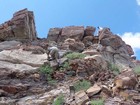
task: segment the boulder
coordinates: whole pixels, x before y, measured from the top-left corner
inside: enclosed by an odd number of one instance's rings
[[[82,52],[83,51],[85,47],[83,43],[81,42],[76,42],[74,43],[73,43],[69,45],[69,49],[72,51],[78,52]]]
[[[66,27],[62,29],[62,32],[60,36],[59,37],[58,42],[64,42],[64,40],[68,38],[72,38],[76,40],[82,40],[82,39],[84,35],[84,26],[68,26],[70,27]]]
[[[95,31],[96,31],[96,28],[92,26],[87,26],[85,30],[85,36],[93,36]]]
[[[89,97],[90,97],[100,92],[101,91],[101,87],[96,84],[95,85],[89,88],[89,90],[88,88],[86,92]]]
[[[76,93],[75,94],[75,101],[77,105],[85,105],[85,104],[89,99],[89,98],[85,92],[86,91],[81,90],[83,91],[80,91]]]
[[[116,35],[110,35],[110,36],[106,38],[102,37],[104,38],[100,40],[100,43],[104,46],[110,46],[114,49],[116,50],[117,49],[123,45],[124,43],[120,37]]]
[[[117,95],[121,88],[122,89],[135,89],[136,86],[138,82],[137,78],[133,70],[131,69],[124,69],[126,70],[122,70],[124,71],[119,75],[116,77],[115,77],[114,81],[115,87],[113,87],[113,94],[116,94],[117,92]]]
[[[86,36],[82,39],[84,40],[82,41],[85,45],[87,47],[93,44],[93,38],[95,37],[91,36]]]
[[[127,51],[130,56],[135,54],[134,53],[134,52],[131,46],[130,45],[126,45],[126,47]]]
[[[28,51],[24,51],[21,49],[16,49],[12,50],[5,50],[0,52],[0,57],[1,55],[0,62],[0,69],[6,69],[14,71],[27,72],[31,72],[29,71],[35,72],[36,69],[37,71],[37,67],[38,68],[42,65],[47,61],[47,55],[45,54],[31,54],[33,53]]]
[[[58,39],[60,34],[61,34],[62,28],[50,28],[47,38],[48,41],[53,41],[57,42]]]
[[[109,37],[113,34],[112,33],[109,28],[104,28],[100,31],[99,31],[98,35],[99,37],[99,41],[101,41],[101,40]]]
[[[28,41],[32,41],[37,39],[36,27],[35,26],[34,15],[32,11],[28,11],[27,9],[22,9],[24,10],[21,10],[15,13],[14,14],[12,19],[0,25],[0,40],[11,40],[15,39],[13,40]]]
[[[21,42],[17,41],[3,41],[5,42],[1,42],[0,45],[0,51],[5,50],[9,50],[7,49],[11,50],[9,49],[19,48],[21,44]]]

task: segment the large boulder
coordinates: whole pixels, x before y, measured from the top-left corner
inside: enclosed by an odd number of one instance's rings
[[[62,32],[60,36],[59,37],[58,42],[62,42],[66,39],[68,38],[72,38],[76,40],[82,40],[82,39],[84,35],[84,26],[68,26],[70,27],[66,27],[62,29]]]
[[[33,71],[33,72],[42,65],[45,63],[43,62],[47,62],[47,55],[45,54],[31,54],[33,53],[28,51],[24,51],[21,49],[17,49],[13,50],[5,50],[1,52],[0,53],[1,58],[0,59],[0,69],[4,69],[14,71],[24,72],[28,72]]]
[[[96,28],[92,26],[87,26],[85,30],[85,36],[93,36],[95,31],[96,31]]]
[[[50,28],[47,38],[48,41],[53,41],[57,42],[58,39],[60,34],[61,34],[62,29],[60,28]]]
[[[21,42],[17,41],[3,41],[5,42],[1,42],[0,45],[0,51],[9,49],[10,51],[10,49],[19,48],[21,44]]]
[[[35,26],[34,15],[32,11],[28,11],[27,9],[22,9],[24,10],[21,10],[15,13],[14,14],[12,19],[0,25],[0,40],[14,40],[12,39],[23,41],[29,41],[36,40],[37,38],[36,28]]]
[[[69,45],[69,49],[72,51],[78,52],[82,52],[83,51],[85,47],[83,43],[81,42],[76,42],[74,43],[73,43]]]
[[[110,35],[109,37],[101,39],[100,42],[103,46],[110,46],[115,49],[117,49],[123,45],[124,44],[122,40],[119,36],[115,35]]]

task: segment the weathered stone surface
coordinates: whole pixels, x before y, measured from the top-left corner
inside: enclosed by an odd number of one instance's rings
[[[1,42],[0,45],[0,51],[8,49],[11,50],[9,49],[19,48],[19,47],[21,44],[21,42],[15,41],[3,41],[5,42]]]
[[[101,41],[101,40],[109,37],[113,34],[112,33],[109,28],[104,28],[100,31],[99,31],[98,35],[99,37],[99,41]]]
[[[126,45],[127,49],[126,47],[128,53],[130,56],[135,54],[134,53],[134,52],[131,46],[130,45]]]
[[[115,35],[110,35],[109,37],[105,38],[104,37],[101,41],[100,39],[100,43],[104,46],[110,46],[115,49],[117,49],[123,45],[124,44],[122,40],[119,36]]]
[[[83,51],[85,47],[83,43],[81,42],[76,42],[74,43],[73,43],[69,45],[69,49],[72,51],[78,52],[82,52]]]
[[[82,40],[82,39],[84,35],[84,27],[82,26],[68,26],[70,27],[66,27],[62,29],[62,32],[58,40],[58,42],[62,42],[66,39],[68,38],[72,38],[76,40]]]
[[[16,70],[24,72],[26,71],[35,70],[42,65],[47,61],[47,55],[45,54],[32,54],[32,52],[24,51],[21,49],[16,50],[16,49],[14,50],[5,50],[1,52],[0,53],[1,58],[0,59],[0,68],[2,69],[4,68],[9,70],[18,71]]]
[[[89,99],[89,98],[85,92],[86,91],[81,90],[83,91],[80,91],[76,93],[75,94],[75,100],[77,105],[85,105],[85,104]]]
[[[114,79],[115,88],[114,86],[113,90],[113,94],[119,94],[117,93],[121,90],[119,89],[133,89],[137,86],[136,85],[138,82],[137,78],[133,70],[131,69],[125,69],[127,70],[123,70],[125,71],[123,72]]]
[[[21,10],[15,13],[14,14],[12,19],[0,25],[0,40],[13,40],[28,41],[36,40],[37,36],[36,30],[35,26],[34,15],[32,11],[28,11],[27,9],[22,9],[24,10]]]
[[[86,92],[89,97],[90,97],[96,94],[101,91],[101,87],[96,84],[95,85],[89,88],[89,90],[88,88]]]
[[[95,27],[91,26],[87,26],[85,30],[85,36],[93,36],[96,29]]]
[[[61,34],[62,29],[60,28],[51,28],[49,31],[47,38],[48,41],[53,41],[57,42],[58,39],[60,34]]]
[[[94,36],[87,36],[85,37],[84,37],[82,42],[84,43],[86,47],[87,47],[93,44],[93,40]]]
[[[88,55],[93,56],[91,55],[96,55],[100,54],[97,50],[93,49],[94,50],[85,50],[81,53]]]

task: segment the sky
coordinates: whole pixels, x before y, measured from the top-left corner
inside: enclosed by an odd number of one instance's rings
[[[122,37],[122,38],[127,44],[131,45],[137,57],[137,59],[140,59],[140,0],[39,0],[41,1],[35,0],[0,0],[0,24],[6,21],[11,19],[14,13],[19,10],[26,8],[29,10],[34,12],[35,18],[36,29],[38,34],[38,37],[42,38],[46,38],[48,33],[49,28],[60,27],[70,26],[74,25],[77,26],[81,25],[86,27],[87,26],[92,26],[96,27],[98,26],[105,27],[109,27],[114,34],[117,34]]]

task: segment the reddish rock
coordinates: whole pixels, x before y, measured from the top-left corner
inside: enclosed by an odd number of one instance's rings
[[[100,43],[104,46],[110,46],[114,49],[118,49],[120,47],[124,44],[122,40],[119,36],[115,35],[108,35],[110,36],[106,38],[102,37],[104,38],[100,40]]]
[[[58,39],[60,34],[61,34],[62,28],[50,28],[47,38],[48,41],[53,41],[57,42]]]
[[[112,33],[109,28],[104,28],[98,33],[99,39],[100,42],[102,39],[110,37],[112,34]]]
[[[58,42],[62,42],[66,39],[68,38],[72,38],[76,40],[82,40],[82,39],[84,35],[84,26],[68,26],[70,27],[66,27],[62,29],[62,32],[58,40]]]
[[[28,41],[36,40],[37,38],[36,28],[35,26],[34,15],[32,11],[28,11],[27,9],[22,9],[24,10],[21,10],[15,13],[14,14],[12,19],[0,25],[0,40],[13,40]]]
[[[85,47],[83,43],[81,42],[77,42],[70,44],[69,47],[70,50],[78,52],[82,52],[83,51]]]
[[[135,54],[134,53],[134,52],[131,46],[130,45],[126,45],[126,47],[127,51],[130,56]]]
[[[95,27],[91,26],[87,26],[85,30],[85,36],[93,36],[96,29]]]
[[[87,47],[93,44],[93,40],[94,36],[87,36],[85,37],[84,37],[82,42],[84,43],[86,47]]]

